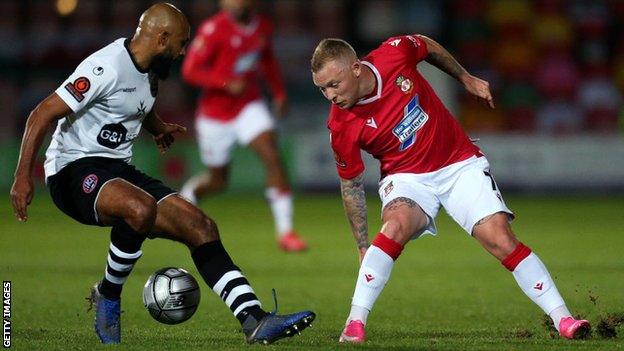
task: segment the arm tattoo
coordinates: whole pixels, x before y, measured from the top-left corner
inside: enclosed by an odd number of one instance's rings
[[[367,208],[363,180],[364,176],[363,173],[352,179],[341,179],[341,193],[346,214],[355,240],[358,248],[368,248],[369,244],[368,239]]]
[[[447,50],[443,48],[440,44],[429,38],[421,36],[422,39],[425,40],[429,52],[425,60],[426,61],[431,64],[445,72],[457,80],[463,74],[467,72]]]

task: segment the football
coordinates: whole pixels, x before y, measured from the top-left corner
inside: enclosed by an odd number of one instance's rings
[[[184,269],[171,267],[166,267],[155,272],[150,276],[145,284],[143,291],[143,301],[145,306],[153,318],[162,323],[169,324],[176,324],[181,323],[191,318],[197,309],[200,301],[200,293],[199,286],[195,278]]]

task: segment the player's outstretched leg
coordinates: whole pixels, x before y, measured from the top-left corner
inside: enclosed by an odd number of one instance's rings
[[[306,243],[293,228],[293,197],[290,190],[281,190],[276,187],[270,187],[266,189],[265,195],[273,216],[278,240],[278,245],[280,249],[286,252],[298,252],[307,250],[308,246]]]
[[[280,315],[265,312],[247,279],[234,263],[220,241],[216,224],[199,209],[179,196],[175,195],[167,198],[159,203],[154,234],[181,242],[187,245],[191,251],[193,260],[199,272],[206,283],[223,301],[240,322],[248,342],[271,343],[281,338],[290,336],[306,328],[315,319],[315,314],[310,310],[288,315]]]
[[[262,162],[267,172],[267,187],[265,195],[273,216],[278,242],[278,247],[285,252],[298,252],[308,250],[308,245],[298,234],[293,228],[293,218],[294,214],[293,203],[293,197],[277,143],[277,136],[274,131],[270,130],[261,133],[252,140],[249,145],[256,153]]]
[[[388,202],[384,207],[382,214],[383,225],[380,232],[375,238],[363,258],[358,275],[350,313],[338,342],[362,343],[366,340],[365,329],[368,315],[384,287],[389,279],[394,263],[413,234],[418,232],[428,224],[428,217],[412,199],[400,197]]]
[[[571,314],[567,307],[547,269],[537,255],[529,248],[516,239],[508,223],[508,216],[504,213],[497,213],[479,222],[473,229],[473,235],[489,252],[499,259],[504,266],[510,271],[523,292],[546,313],[550,316],[556,329],[562,337],[569,339],[575,339],[587,337],[591,330],[588,320],[576,320]]]
[[[96,333],[103,344],[115,344],[121,342],[121,323],[120,319],[121,309],[121,299],[109,299],[103,296],[99,291],[99,282],[96,282],[91,289],[90,295],[88,299],[91,305],[95,310],[95,321],[94,325]]]
[[[140,249],[147,233],[155,223],[156,213],[156,203],[153,197],[130,183],[122,179],[112,179],[104,184],[98,193],[96,207],[100,224],[111,225],[111,240],[103,279],[93,286],[89,299],[95,310],[95,330],[102,343],[119,343],[121,339],[121,324],[120,317],[121,301],[120,297],[123,286],[134,265],[140,257],[142,253]]]
[[[188,200],[193,204],[197,204],[200,199],[207,195],[220,192],[226,189],[228,182],[229,165],[223,165],[225,166],[210,167],[205,171],[187,180],[180,191],[180,195]]]
[[[361,264],[352,301],[351,310],[343,331],[338,342],[363,343],[366,338],[364,328],[367,322],[367,317],[378,297],[388,281],[395,261],[403,250],[403,245],[387,237],[384,233],[380,232],[373,241],[366,253]]]

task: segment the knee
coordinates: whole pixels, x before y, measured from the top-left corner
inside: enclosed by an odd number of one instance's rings
[[[503,235],[499,235],[499,237],[495,244],[502,257],[506,257],[514,251],[517,246],[519,242],[515,236],[510,230],[506,230]]]
[[[385,221],[380,231],[389,238],[401,244],[406,244],[415,231],[411,231],[408,224],[404,221],[399,219],[393,218]]]
[[[484,242],[486,249],[498,257],[504,258],[513,252],[517,246],[519,242],[515,236],[505,216],[497,216],[491,220],[492,222],[489,228],[491,234],[485,237],[489,239]]]
[[[205,243],[218,240],[220,239],[219,234],[218,228],[215,221],[203,214],[197,217],[193,222],[192,231],[192,235],[188,239],[187,245],[192,248],[197,247]]]
[[[151,197],[147,197],[140,199],[133,199],[127,202],[130,209],[129,214],[125,220],[128,225],[135,231],[142,234],[148,234],[153,227],[155,223],[157,211],[157,205],[155,200]]]

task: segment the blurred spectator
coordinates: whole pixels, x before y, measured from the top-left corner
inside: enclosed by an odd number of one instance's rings
[[[587,78],[579,87],[578,100],[580,105],[587,117],[586,125],[591,130],[606,132],[612,132],[617,130],[618,116],[622,103],[622,99],[621,95],[608,75],[604,74],[600,74]]]
[[[105,32],[106,37],[105,42],[113,41],[121,37],[129,37],[133,35],[132,29],[137,23],[137,19],[136,14],[141,12],[143,9],[140,3],[133,1],[113,1],[110,6],[111,16],[111,28]]]
[[[535,83],[538,90],[546,99],[571,98],[575,95],[576,88],[579,81],[579,75],[575,64],[569,54],[563,53],[547,53],[539,62],[535,76]]]
[[[560,135],[572,134],[580,131],[583,127],[584,119],[581,109],[572,102],[561,99],[562,100],[557,100],[549,101],[544,104],[537,110],[536,117],[539,131],[542,132],[551,134]]]
[[[463,96],[460,111],[461,121],[462,125],[467,132],[470,133],[478,131],[481,132],[499,132],[505,130],[506,126],[506,121],[502,109],[490,109],[480,101],[471,96]]]
[[[23,41],[18,41],[14,40],[20,36],[19,27],[19,4],[16,2],[10,2],[2,1],[0,4],[0,13],[2,13],[2,21],[0,21],[0,66],[5,66],[16,61],[22,55]]]
[[[469,130],[543,132],[560,134],[588,131],[612,132],[618,129],[624,91],[624,2],[620,0],[360,0],[257,0],[275,20],[274,48],[294,103],[287,125],[294,130],[319,123],[310,121],[314,111],[325,111],[314,104],[323,103],[310,84],[309,60],[312,48],[322,37],[340,37],[357,42],[364,50],[395,33],[423,33],[449,45],[460,62],[472,72],[484,77],[491,83],[498,105],[495,112],[485,110],[460,94],[457,99],[459,115]],[[0,92],[12,98],[2,100],[13,103],[13,108],[3,103],[4,125],[10,130],[20,129],[33,101],[42,99],[41,92],[53,88],[82,58],[115,38],[132,35],[137,16],[152,0],[120,1],[98,0],[78,0],[76,8],[63,15],[56,11],[56,1],[46,0],[0,0],[0,70],[2,77]],[[168,118],[185,120],[195,101],[194,94],[188,89],[175,87],[179,82],[173,79],[166,83],[172,95],[162,98],[158,106]],[[216,12],[218,0],[170,0],[188,14],[194,32],[200,20]],[[569,123],[561,120],[562,110],[572,113]]]
[[[530,22],[533,15],[531,7],[531,1],[527,0],[507,0],[503,1],[490,1],[487,13],[488,20],[494,27],[505,28],[503,27],[512,28],[523,27]]]
[[[0,78],[0,114],[3,116],[14,116],[18,114],[18,108],[17,103],[19,95],[16,87],[7,80]],[[18,135],[17,126],[16,127],[17,121],[15,118],[0,118],[0,143],[10,141],[12,137],[16,137]]]
[[[545,48],[565,50],[569,49],[572,43],[574,34],[572,24],[562,11],[561,1],[540,1],[536,7],[536,14],[533,21],[533,39],[538,46]]]

